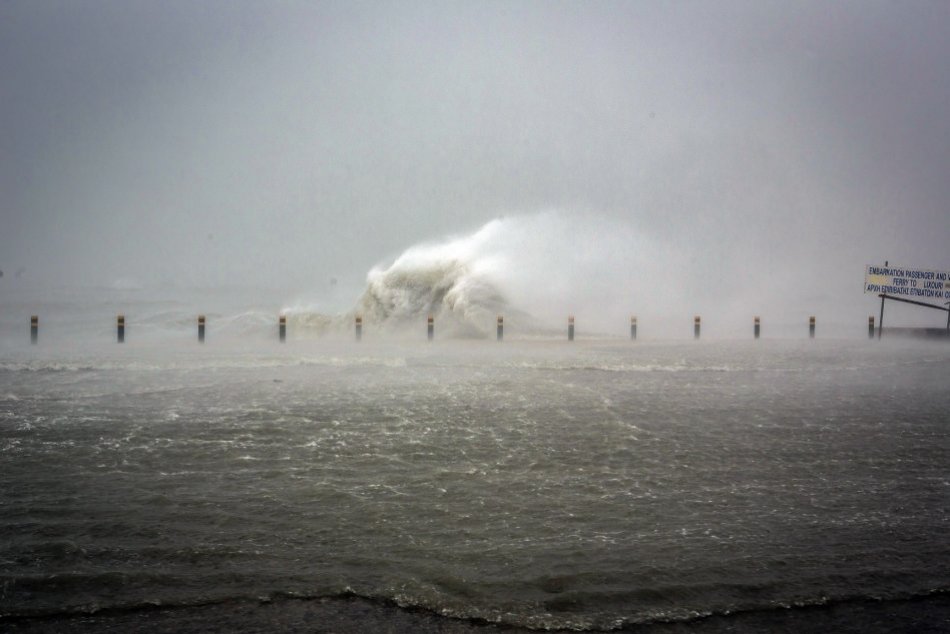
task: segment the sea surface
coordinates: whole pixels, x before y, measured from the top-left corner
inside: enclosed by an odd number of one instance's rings
[[[950,631],[950,344],[934,342],[807,338],[636,342],[617,339],[424,341],[294,339],[279,343],[268,325],[268,337],[196,340],[189,323],[187,337],[111,340],[108,325],[87,343],[50,333],[33,347],[22,328],[0,346],[0,630],[17,632],[128,631],[461,632],[543,630],[669,632]]]

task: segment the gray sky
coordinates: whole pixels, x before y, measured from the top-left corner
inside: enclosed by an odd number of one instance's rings
[[[594,222],[620,223],[678,255],[686,289],[717,283],[785,285],[799,299],[860,294],[864,264],[889,259],[893,263],[950,270],[950,2],[399,2],[373,3],[57,1],[15,0],[0,3],[0,263],[6,284],[22,266],[22,284],[99,285],[130,278],[144,285],[266,284],[279,277],[290,288],[320,292],[331,276],[356,289],[369,269],[420,241],[473,231],[494,217],[554,209]]]

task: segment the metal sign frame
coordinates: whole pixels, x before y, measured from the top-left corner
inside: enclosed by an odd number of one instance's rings
[[[947,330],[950,335],[950,301],[945,302],[947,307],[907,298],[911,297],[920,297],[950,300],[950,272],[906,267],[891,267],[886,260],[884,266],[867,265],[865,270],[864,293],[875,292],[881,299],[880,315],[878,329],[878,339],[882,338],[884,318],[884,306],[887,299],[947,312]]]

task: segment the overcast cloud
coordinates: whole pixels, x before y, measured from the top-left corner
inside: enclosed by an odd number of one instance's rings
[[[860,303],[864,264],[881,261],[950,270],[950,2],[553,2],[365,3],[46,1],[0,2],[0,269],[25,271],[17,283],[56,286],[107,285],[122,277],[149,286],[280,284],[318,294],[332,276],[356,291],[371,268],[418,242],[473,231],[492,218],[552,209],[590,221],[620,222],[680,258],[674,270],[695,270],[687,289],[720,280],[753,293],[764,284],[784,285],[796,299]],[[644,275],[663,272],[662,261]]]

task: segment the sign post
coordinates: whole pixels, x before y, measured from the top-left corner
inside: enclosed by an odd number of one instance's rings
[[[881,299],[881,309],[878,327],[878,339],[882,337],[884,303],[886,299],[932,308],[948,312],[948,330],[950,330],[950,303],[944,300],[950,300],[950,272],[927,269],[904,267],[890,267],[887,260],[884,266],[866,265],[864,293],[877,293]],[[948,308],[923,301],[928,299],[948,304]]]

